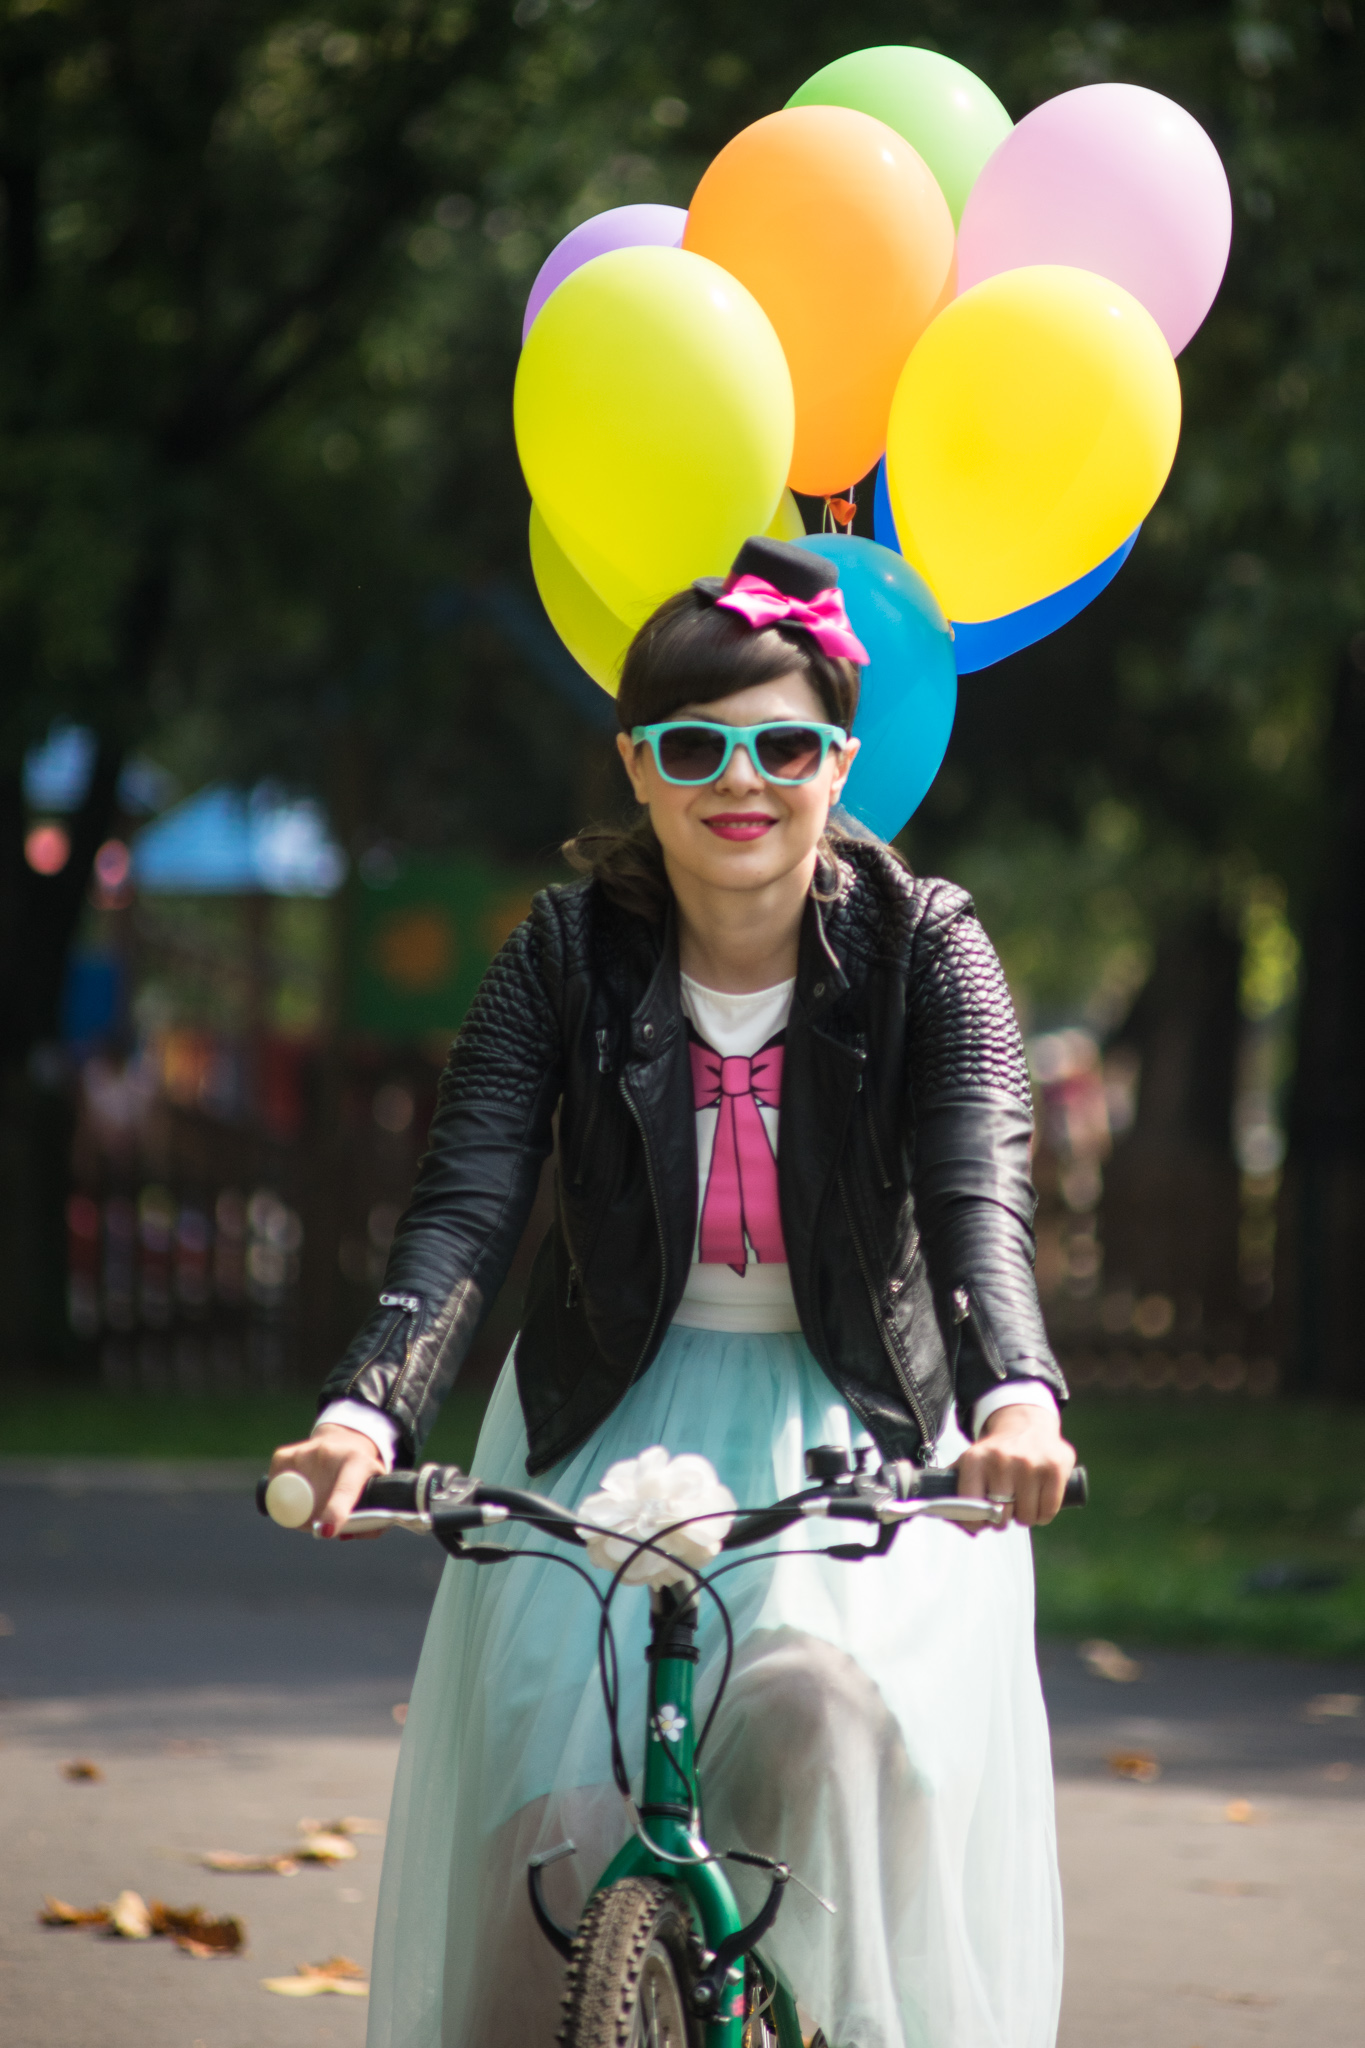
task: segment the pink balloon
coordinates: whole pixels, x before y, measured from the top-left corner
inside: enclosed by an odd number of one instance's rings
[[[1216,295],[1228,258],[1232,221],[1230,189],[1217,149],[1199,123],[1177,103],[1144,87],[1104,82],[1063,93],[1030,112],[994,150],[968,197],[958,236],[958,288],[961,293],[999,272],[1029,265],[1058,264],[1089,270],[1121,285],[1143,304],[1159,323],[1174,355],[1180,352],[1203,321]]]
[[[620,248],[650,245],[680,247],[686,220],[686,210],[660,204],[642,203],[609,209],[574,228],[557,244],[538,271],[528,300],[523,325],[523,343],[541,307],[560,283],[572,272],[595,257]]]

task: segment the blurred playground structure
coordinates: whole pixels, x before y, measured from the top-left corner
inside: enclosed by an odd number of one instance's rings
[[[219,1393],[274,1389],[309,1373],[347,1333],[377,1283],[434,1105],[440,1066],[481,974],[543,878],[471,857],[404,856],[375,844],[351,867],[318,807],[263,784],[248,793],[212,786],[176,803],[150,772],[133,773],[125,800],[130,830],[101,849],[82,933],[68,969],[56,1081],[70,1105],[70,1190],[65,1205],[68,1330],[111,1389]],[[82,736],[66,727],[29,757],[28,791],[44,808],[29,834],[30,854],[53,861],[61,851],[62,811],[80,800]]]

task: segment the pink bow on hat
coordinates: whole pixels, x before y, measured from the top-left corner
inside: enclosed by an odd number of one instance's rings
[[[827,656],[845,658],[864,666],[870,663],[869,654],[850,626],[842,595],[836,587],[823,588],[810,601],[788,595],[760,577],[745,574],[716,600],[717,606],[738,613],[755,631],[784,623],[808,632]]]

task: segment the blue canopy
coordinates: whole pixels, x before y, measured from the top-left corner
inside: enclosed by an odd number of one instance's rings
[[[289,799],[277,785],[262,783],[248,794],[224,785],[209,786],[170,810],[134,836],[132,880],[146,894],[247,894],[328,897],[340,886],[347,867],[346,856],[330,836],[324,814],[315,801]]]

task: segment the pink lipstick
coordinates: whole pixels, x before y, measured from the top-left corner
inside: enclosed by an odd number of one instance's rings
[[[763,836],[777,821],[767,814],[736,814],[718,814],[703,820],[707,827],[720,838],[735,842],[753,841]]]

